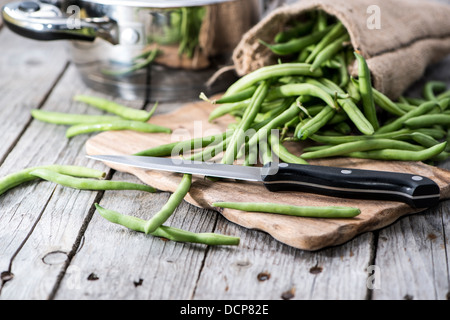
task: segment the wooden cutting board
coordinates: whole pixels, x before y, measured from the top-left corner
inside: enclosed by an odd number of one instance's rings
[[[213,182],[202,177],[193,177],[193,183],[189,193],[185,200],[196,206],[219,211],[228,220],[247,228],[261,230],[268,233],[276,239],[290,246],[305,250],[317,250],[322,248],[341,244],[362,233],[384,227],[392,223],[402,216],[419,212],[405,204],[394,202],[344,199],[304,193],[274,193],[267,191],[262,184],[253,182],[221,181]],[[172,113],[153,117],[150,122],[173,128],[174,134],[152,134],[127,131],[113,131],[101,133],[87,141],[86,150],[89,155],[108,154],[132,154],[151,147],[185,139],[224,132],[233,119],[227,116],[212,123],[208,123],[208,116],[214,107],[210,103],[200,102],[186,105]],[[263,213],[251,213],[227,209],[219,210],[210,205],[218,201],[255,202],[271,202],[296,205],[319,206],[339,205],[357,207],[361,209],[361,214],[354,219],[327,219],[295,217]],[[377,161],[357,159],[336,158],[309,162],[313,164],[351,168],[366,169],[410,173],[426,176],[437,182],[441,189],[441,199],[450,198],[450,171],[434,167],[418,162]],[[113,169],[135,175],[142,181],[163,191],[173,192],[182,178],[180,174],[146,170],[107,163]],[[287,147],[294,153],[301,151],[299,144],[295,143]]]

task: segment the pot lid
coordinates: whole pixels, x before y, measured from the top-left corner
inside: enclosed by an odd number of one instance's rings
[[[87,2],[105,5],[118,6],[146,7],[151,8],[168,8],[187,7],[202,6],[216,4],[226,2],[237,1],[235,0],[83,0]]]

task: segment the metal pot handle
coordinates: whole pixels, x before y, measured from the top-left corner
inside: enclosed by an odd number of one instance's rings
[[[5,24],[13,31],[25,37],[37,40],[68,40],[93,41],[98,37],[102,38],[114,44],[118,44],[117,33],[117,24],[107,17],[89,18],[80,19],[77,15],[69,16],[64,15],[59,7],[51,4],[33,1],[23,1],[21,2],[16,2],[5,5],[2,10],[2,16]]]

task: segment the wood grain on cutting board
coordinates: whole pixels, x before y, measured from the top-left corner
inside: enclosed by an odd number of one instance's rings
[[[322,248],[341,244],[364,232],[375,230],[387,226],[403,216],[421,211],[399,202],[344,199],[306,193],[294,192],[271,193],[261,183],[226,180],[213,182],[202,177],[193,177],[193,182],[189,193],[185,200],[192,204],[203,208],[217,210],[228,220],[247,228],[260,230],[268,233],[276,239],[290,246],[305,250],[317,250]],[[188,138],[210,135],[224,132],[233,119],[227,115],[212,123],[208,123],[208,117],[214,106],[206,102],[198,102],[185,105],[174,112],[153,117],[150,122],[169,127],[173,130],[174,134],[152,134],[127,131],[112,131],[99,134],[88,140],[86,144],[86,151],[89,155],[110,154],[118,154],[129,155],[156,146]],[[219,201],[254,202],[269,202],[305,206],[349,206],[361,208],[361,215],[350,219],[326,219],[295,217],[273,214],[244,212],[236,210],[215,208],[210,205]],[[450,198],[450,171],[431,166],[418,162],[379,161],[343,158],[335,158],[314,161],[310,164],[362,169],[410,173],[426,176],[435,181],[441,187],[441,199]],[[142,169],[107,163],[113,169],[135,175],[142,181],[163,191],[173,192],[177,187],[181,179],[181,174]],[[300,152],[299,143],[287,145],[292,152]]]

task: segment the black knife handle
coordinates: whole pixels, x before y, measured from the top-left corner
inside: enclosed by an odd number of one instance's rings
[[[273,174],[268,174],[263,176],[263,181],[265,186],[268,190],[273,192],[286,191],[296,191],[326,195],[336,197],[378,200],[384,200],[404,202],[415,208],[427,208],[435,205],[439,202],[440,196],[440,188],[435,182],[426,177],[412,174],[344,168],[308,165],[292,164],[281,163]],[[268,164],[267,167],[272,167],[274,164]]]

